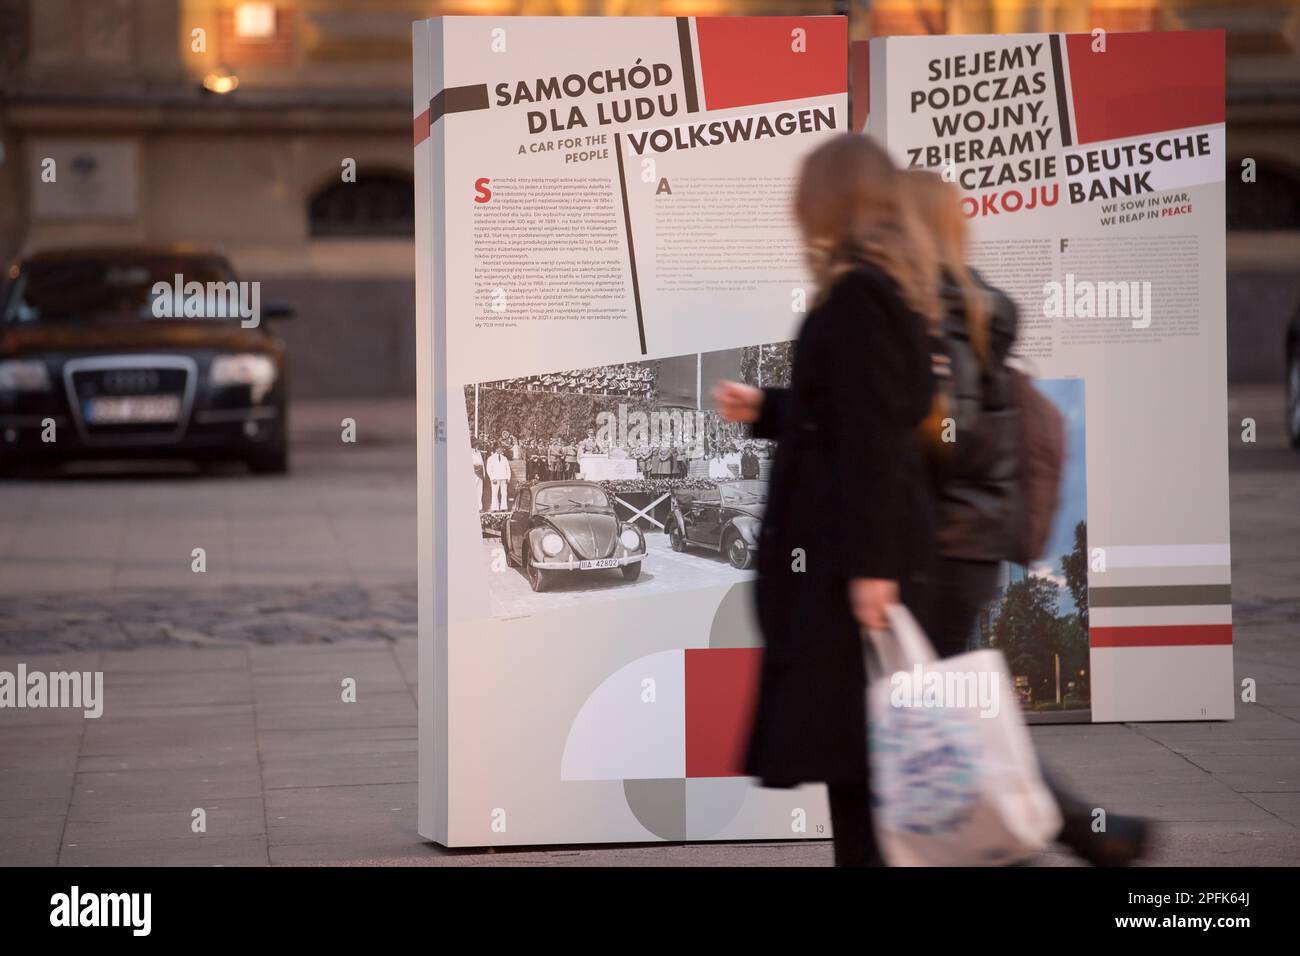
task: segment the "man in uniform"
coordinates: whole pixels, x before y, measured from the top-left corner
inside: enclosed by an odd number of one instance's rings
[[[487,473],[492,486],[492,496],[491,511],[504,511],[507,507],[507,491],[509,481],[512,475],[509,460],[505,456],[503,448],[497,447],[486,463]]]
[[[581,443],[579,447],[579,452],[583,455],[596,455],[604,453],[604,449],[596,437],[594,429],[588,429],[587,436]]]
[[[564,478],[572,478],[577,474],[578,466],[578,447],[570,440],[566,438],[566,441],[562,451],[564,458]]]
[[[561,478],[564,458],[562,445],[557,437],[553,437],[547,448],[547,480],[555,480]]]

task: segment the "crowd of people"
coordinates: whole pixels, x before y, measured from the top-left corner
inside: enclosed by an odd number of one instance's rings
[[[634,363],[552,373],[484,384],[492,387],[507,388],[516,390],[561,393],[576,393],[643,398],[654,395],[656,378],[654,368],[648,363]]]
[[[638,475],[647,478],[709,478],[717,480],[761,479],[770,465],[771,451],[770,442],[722,437],[716,440],[613,443],[599,436],[591,428],[579,440],[569,433],[547,439],[527,434],[520,437],[505,429],[495,436],[481,436],[471,440],[471,458],[476,483],[481,484],[480,510],[485,512],[508,510],[518,486],[526,482],[562,480],[579,477],[582,456],[599,455],[614,460],[634,460]]]

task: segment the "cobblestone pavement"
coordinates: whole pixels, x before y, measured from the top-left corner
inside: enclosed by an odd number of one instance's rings
[[[197,470],[185,464],[78,467],[69,471],[0,482],[0,605],[10,596],[172,590],[181,595],[237,588],[296,590],[322,585],[368,589],[415,581],[415,455],[407,406],[358,402],[346,407],[357,420],[358,443],[343,444],[334,425],[344,410],[327,405],[325,413],[301,403],[294,410],[295,435],[290,476],[253,476],[235,467]],[[194,549],[203,548],[203,571],[195,572]]]
[[[233,475],[67,477],[0,484],[0,669],[103,670],[111,704],[97,721],[68,710],[0,710],[0,865],[306,864],[619,866],[728,865],[823,866],[831,861],[826,842],[519,848],[499,853],[435,848],[416,837],[416,662],[414,582],[414,460],[407,409],[330,409],[302,410],[314,429],[296,451],[294,475],[284,480]],[[1231,405],[1235,674],[1258,681],[1259,703],[1239,705],[1234,722],[1038,726],[1031,730],[1040,749],[1097,807],[1149,816],[1161,826],[1150,861],[1156,864],[1297,865],[1300,860],[1300,459],[1281,438],[1279,389],[1237,389]],[[333,420],[346,410],[357,418],[364,442],[345,449],[332,445]],[[1257,418],[1260,442],[1243,446],[1235,439],[1242,416]],[[190,551],[200,540],[210,544],[205,574],[192,573]],[[189,827],[194,807],[207,810],[207,833],[195,835]],[[340,680],[357,681],[357,703],[340,703]],[[1071,859],[1054,849],[1035,862],[1069,866]],[[366,443],[367,423],[387,440]]]
[[[416,585],[363,588],[354,585],[298,587],[260,587],[238,586],[217,590],[150,589],[64,594],[9,595],[0,603],[0,652],[50,653],[72,650],[129,649],[159,645],[220,646],[244,642],[261,644],[333,642],[352,639],[395,640],[416,637]]]

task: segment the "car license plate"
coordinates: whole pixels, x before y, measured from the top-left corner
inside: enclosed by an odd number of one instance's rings
[[[96,425],[176,422],[180,415],[180,395],[160,395],[156,396],[103,397],[88,400],[83,408],[86,424]]]
[[[609,559],[585,560],[579,562],[579,569],[583,570],[592,569],[600,569],[617,567],[618,563],[616,559],[611,558]]]

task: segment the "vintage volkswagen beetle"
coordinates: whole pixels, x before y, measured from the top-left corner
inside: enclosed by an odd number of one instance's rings
[[[565,571],[580,572],[618,568],[627,581],[637,580],[646,551],[645,538],[636,527],[618,520],[608,497],[598,483],[584,481],[551,481],[532,484],[521,489],[514,508],[502,528],[503,543],[508,563],[522,569],[534,591],[545,591],[553,575]]]
[[[742,570],[751,567],[757,552],[762,515],[767,498],[767,484],[758,480],[721,481],[714,488],[696,489],[680,489],[673,492],[671,513],[667,525],[673,551],[684,552],[691,544],[722,552],[733,566]]]

